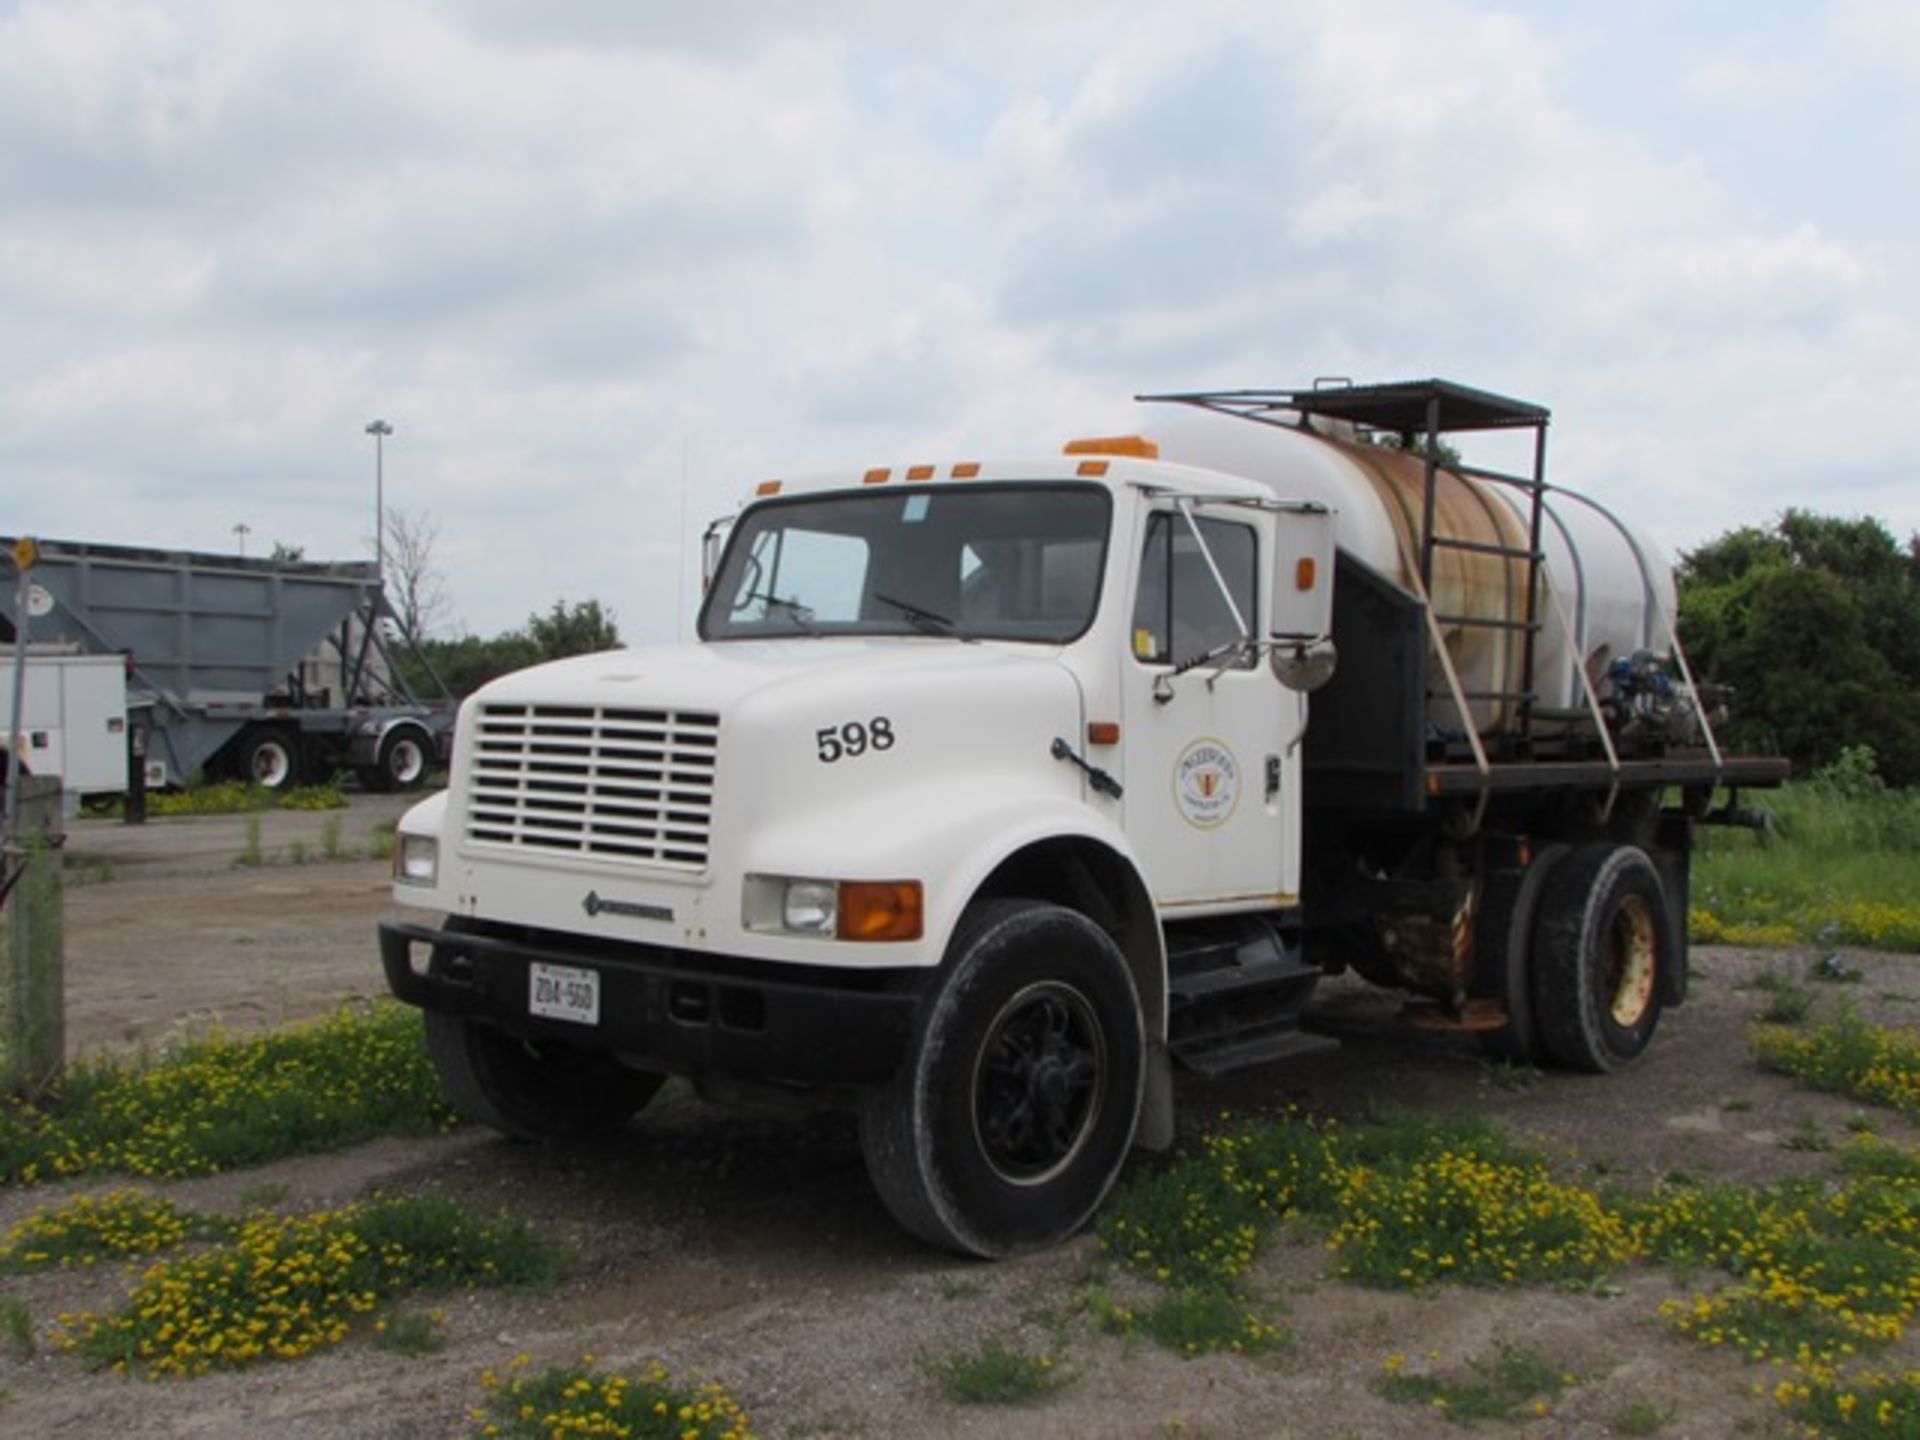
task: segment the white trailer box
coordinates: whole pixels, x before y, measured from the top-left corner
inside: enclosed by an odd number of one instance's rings
[[[23,768],[32,775],[61,777],[64,804],[70,813],[82,797],[127,789],[126,685],[124,660],[119,656],[74,653],[29,645],[25,662],[23,696],[18,738]],[[0,736],[12,717],[15,658],[11,647],[0,648]]]

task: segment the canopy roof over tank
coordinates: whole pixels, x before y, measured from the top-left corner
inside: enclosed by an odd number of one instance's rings
[[[1388,432],[1406,435],[1545,426],[1551,414],[1548,408],[1440,379],[1365,384],[1323,384],[1305,390],[1255,390],[1187,392],[1136,396],[1139,401],[1182,403],[1273,423],[1296,423],[1301,416],[1322,416]]]

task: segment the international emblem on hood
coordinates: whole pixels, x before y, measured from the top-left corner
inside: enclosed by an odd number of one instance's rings
[[[603,913],[671,923],[674,917],[673,912],[669,907],[614,900],[599,896],[596,891],[591,890],[583,897],[582,908],[589,917],[597,917]]]
[[[1236,809],[1240,791],[1240,771],[1233,753],[1218,740],[1204,739],[1188,744],[1176,762],[1173,779],[1176,804],[1183,817],[1196,828],[1211,829],[1223,824]]]

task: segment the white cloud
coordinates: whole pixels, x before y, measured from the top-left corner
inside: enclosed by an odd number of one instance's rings
[[[348,4],[324,7],[27,0],[0,32],[0,473],[21,527],[82,538],[220,547],[237,521],[320,554],[354,554],[370,529],[371,459],[361,425],[376,412],[396,423],[387,472],[394,502],[434,511],[459,613],[484,632],[517,622],[561,593],[602,597],[639,638],[672,630],[683,536],[760,478],[818,468],[1052,447],[1069,433],[1136,425],[1125,398],[1138,389],[1445,373],[1554,405],[1556,466],[1685,540],[1801,502],[1882,507],[1898,530],[1920,525],[1920,508],[1889,482],[1906,464],[1886,418],[1913,411],[1917,282],[1903,239],[1750,193],[1704,149],[1573,97],[1570,67],[1590,59],[1539,22],[1464,0],[1145,6],[850,4],[827,24],[814,6]],[[1820,88],[1920,56],[1910,6],[1845,3],[1819,56],[1673,35],[1695,101]]]

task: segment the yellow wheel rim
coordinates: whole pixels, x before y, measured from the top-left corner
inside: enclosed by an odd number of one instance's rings
[[[1629,894],[1615,912],[1606,939],[1603,984],[1613,1022],[1623,1028],[1632,1028],[1643,1020],[1652,1003],[1657,971],[1657,938],[1652,907],[1643,896]]]

